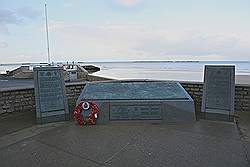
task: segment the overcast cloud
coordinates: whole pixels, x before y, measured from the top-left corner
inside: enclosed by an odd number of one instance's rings
[[[250,32],[244,32],[235,33],[223,31],[225,32],[215,32],[208,30],[191,29],[193,30],[154,28],[136,25],[114,25],[92,26],[88,26],[80,24],[71,24],[63,22],[50,22],[50,28],[53,38],[60,42],[54,45],[58,50],[61,46],[61,52],[67,52],[67,50],[74,53],[74,55],[77,59],[86,58],[81,54],[77,54],[83,52],[87,55],[91,55],[99,59],[104,60],[107,55],[114,55],[111,59],[116,59],[125,55],[127,59],[151,59],[157,56],[163,59],[172,59],[174,54],[179,60],[183,57],[206,59],[210,56],[214,59],[218,60],[221,59],[229,59],[240,54],[242,58],[248,58],[250,54]]]
[[[249,11],[250,1],[242,0],[206,0],[202,1],[198,0],[179,1],[167,0],[55,0],[48,0],[49,28],[52,61],[103,61],[126,60],[250,60],[250,9]],[[39,61],[46,61],[46,35],[44,21],[44,3],[40,1],[22,0],[22,2],[18,0],[2,0],[0,10],[0,63],[22,61],[28,62]]]
[[[32,8],[26,7],[20,7],[22,8],[12,9],[1,9],[0,7],[0,33],[7,33],[8,31],[8,25],[18,25],[23,24],[38,17],[41,15],[38,11],[33,10]]]

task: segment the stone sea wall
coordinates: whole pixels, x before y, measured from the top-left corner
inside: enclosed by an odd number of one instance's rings
[[[24,112],[30,110],[35,112],[36,108],[35,107],[35,97],[34,88],[13,88],[15,89],[1,90],[0,93],[0,114],[4,113],[19,112]],[[67,84],[66,87],[66,92],[68,100],[69,108],[71,110],[72,110],[75,104],[76,100],[80,94],[85,85],[85,83],[75,83],[73,84]]]
[[[238,112],[250,112],[250,85],[236,85],[235,88],[235,111]],[[203,87],[203,83],[191,82],[181,82],[182,85],[195,101],[196,112],[200,112],[201,108],[202,99]]]
[[[14,89],[1,90],[0,93],[0,114],[7,113],[15,112],[34,111],[35,113],[35,101],[34,88],[12,88]],[[235,111],[238,112],[250,112],[250,85],[236,85],[235,92]],[[199,113],[200,111],[202,99],[202,95],[203,85],[202,83],[192,82],[181,82],[182,86],[184,87],[194,100],[195,101],[196,113]],[[84,81],[79,83],[70,83],[66,84],[66,90],[69,106],[69,110],[72,111],[74,107],[76,100],[80,94],[85,85]]]

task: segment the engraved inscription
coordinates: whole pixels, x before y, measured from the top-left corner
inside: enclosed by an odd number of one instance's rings
[[[189,99],[188,95],[185,92],[179,83],[173,82],[159,82],[155,81],[157,82],[149,82],[151,83],[143,82],[127,82],[123,83],[115,82],[111,82],[95,83],[89,84],[87,88],[82,96],[83,99],[100,100],[100,99],[104,100],[141,100],[145,99],[150,100],[175,100],[173,99],[185,100]],[[115,93],[118,92],[120,93]]]
[[[63,90],[61,86],[61,79],[60,74],[58,70],[54,71],[39,71],[38,74],[40,102],[40,108],[41,112],[45,112],[59,110],[63,110],[64,108],[63,94]]]
[[[150,104],[132,105],[126,105],[123,104],[119,105],[111,105],[110,108],[110,120],[153,120],[162,119],[161,112],[161,105],[159,104]]]
[[[206,106],[204,107],[208,108],[213,109],[230,110],[231,98],[232,98],[231,95],[232,69],[231,69],[220,67],[216,68],[214,68],[207,70],[207,74],[206,93],[206,97],[205,102]]]

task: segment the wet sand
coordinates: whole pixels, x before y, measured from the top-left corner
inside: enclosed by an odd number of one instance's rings
[[[235,80],[237,85],[238,84],[243,84],[250,85],[250,75],[236,75]]]
[[[117,69],[115,70],[105,70],[95,73],[94,75],[101,77],[111,78],[116,79],[143,79],[162,80],[167,80],[182,81],[199,82],[203,82],[203,72],[193,71],[182,71],[174,70],[170,71],[156,70],[142,70],[122,69]],[[238,84],[243,84],[250,85],[250,74],[246,74],[244,75],[240,74],[236,74],[235,80],[237,85]]]

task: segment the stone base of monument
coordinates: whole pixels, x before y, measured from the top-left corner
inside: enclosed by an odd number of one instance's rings
[[[224,121],[233,122],[235,121],[234,116],[226,114],[217,113],[201,112],[200,114],[200,118],[203,119],[211,120],[216,121]]]
[[[91,101],[97,104],[100,110],[100,114],[97,120],[97,124],[104,124],[112,122],[124,122],[131,121],[138,122],[167,123],[187,122],[191,122],[195,121],[195,114],[194,101],[178,82],[156,81],[110,81],[108,82],[101,82],[87,83],[84,89],[78,99],[76,104],[78,104],[82,101]],[[87,110],[82,112],[86,115]]]
[[[66,121],[70,120],[70,115],[68,114],[62,114],[62,115],[46,116],[47,117],[36,118],[36,123],[38,124],[42,124],[55,122]]]

